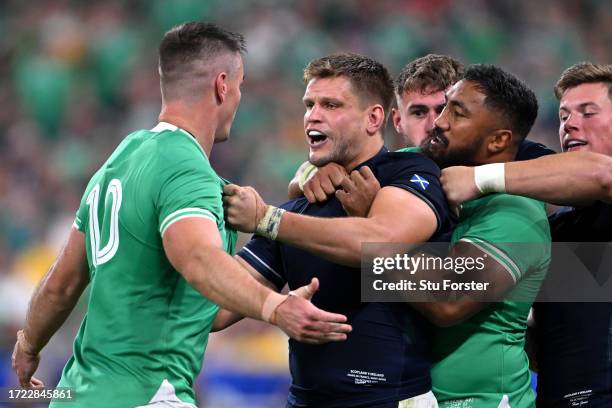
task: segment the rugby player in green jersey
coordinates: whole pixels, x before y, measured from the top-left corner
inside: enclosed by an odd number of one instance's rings
[[[451,167],[444,170],[442,178],[450,201],[463,202],[489,192],[504,192],[523,195],[565,206],[550,215],[551,236],[554,241],[591,243],[612,241],[612,64],[597,64],[583,61],[564,70],[554,88],[554,92],[559,101],[559,136],[562,153],[523,162],[506,163],[502,169],[487,165],[475,167]],[[586,407],[612,406],[612,336],[612,302],[541,302],[534,304],[535,342],[535,358],[538,371],[537,407],[577,406]],[[548,287],[554,286],[564,275],[552,270]],[[601,267],[605,268],[605,251],[591,257],[601,260]],[[572,285],[577,293],[587,293],[581,285]]]
[[[74,387],[77,400],[65,403],[72,407],[194,407],[195,397],[192,387],[200,370],[209,332],[219,306],[248,316],[275,324],[296,340],[314,343],[344,340],[351,326],[343,324],[346,316],[324,312],[300,296],[283,296],[260,284],[232,256],[236,233],[225,226],[222,202],[223,181],[214,171],[208,159],[214,143],[226,140],[241,97],[240,87],[244,77],[241,53],[246,49],[242,36],[206,23],[188,23],[172,29],[164,36],[159,51],[162,103],[159,124],[150,130],[141,130],[128,135],[91,179],[86,189],[67,243],[56,261],[37,288],[31,300],[24,329],[19,332],[13,356],[13,366],[23,387],[42,387],[42,382],[32,377],[39,363],[39,352],[65,320],[86,287],[90,286],[88,309],[74,343],[73,354],[64,369],[59,387]],[[314,279],[306,290],[316,290],[318,283]]]
[[[545,275],[550,258],[549,248],[550,234],[543,203],[530,199],[502,194],[495,194],[464,204],[451,240],[451,256],[477,258],[486,254],[487,262],[484,275],[476,278],[471,274],[467,279],[491,283],[497,297],[510,292],[520,295],[522,302],[504,300],[499,302],[481,302],[477,293],[468,293],[474,300],[458,302],[412,303],[440,328],[434,329],[433,342],[434,365],[432,369],[433,390],[441,407],[454,408],[517,407],[534,407],[535,401],[531,388],[527,356],[523,349],[528,311]],[[490,66],[471,66],[462,79],[447,92],[445,108],[435,122],[436,128],[421,146],[426,154],[431,157],[442,167],[458,164],[502,163],[515,160],[521,142],[530,130],[537,114],[537,102],[533,93],[517,79],[498,68]],[[353,206],[352,213],[367,213],[371,202],[369,194],[377,188],[375,181],[351,174],[355,187],[356,200],[343,200]],[[525,243],[534,243],[527,251]]]
[[[481,280],[491,282],[496,294],[519,293],[523,302],[504,300],[492,303],[477,302],[478,295],[474,293],[474,300],[459,302],[418,303],[413,304],[439,326],[433,333],[434,365],[432,369],[433,388],[441,407],[479,408],[490,407],[533,407],[535,402],[530,379],[527,356],[524,351],[526,324],[529,309],[545,276],[550,259],[550,232],[543,203],[530,199],[502,194],[496,194],[465,203],[451,240],[451,255],[456,256],[487,256],[488,262]],[[476,65],[469,67],[463,79],[453,86],[447,94],[447,105],[436,121],[434,134],[422,144],[425,153],[444,167],[461,163],[501,163],[514,160],[521,142],[529,132],[537,114],[537,103],[534,93],[516,78],[496,67]],[[528,249],[519,243],[534,243]]]

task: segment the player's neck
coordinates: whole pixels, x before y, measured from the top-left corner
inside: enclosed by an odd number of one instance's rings
[[[207,157],[211,157],[210,156],[214,142],[214,137],[216,124],[209,120],[208,121],[200,120],[204,115],[193,114],[187,111],[184,107],[180,107],[164,105],[158,118],[160,122],[166,122],[178,127],[188,132],[195,138],[197,143],[202,147]]]
[[[380,151],[384,144],[382,137],[375,140],[370,140],[358,154],[348,163],[344,165],[345,169],[349,172],[353,170],[359,165],[375,156]]]

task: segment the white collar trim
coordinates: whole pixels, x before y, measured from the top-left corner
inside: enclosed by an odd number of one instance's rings
[[[178,127],[167,122],[162,122],[158,123],[155,127],[150,130],[153,132],[161,132],[167,130],[169,130],[174,131],[178,129]]]
[[[194,136],[185,130],[174,125],[170,123],[161,121],[155,127],[150,130],[152,132],[160,132],[169,130],[174,131],[179,130],[183,134],[187,136],[198,148],[204,155],[204,156],[208,158],[206,154],[203,149],[197,141]]]

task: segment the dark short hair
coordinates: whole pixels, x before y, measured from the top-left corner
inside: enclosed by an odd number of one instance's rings
[[[246,44],[244,38],[241,34],[229,31],[214,24],[201,22],[188,22],[175,27],[166,32],[159,46],[159,68],[162,84],[169,85],[189,74],[192,68],[203,61],[213,61],[217,57],[225,53],[246,53]]]
[[[612,64],[595,64],[588,62],[581,62],[566,69],[561,75],[554,88],[554,92],[558,100],[561,100],[562,95],[569,89],[587,83],[603,83],[608,85],[608,96],[612,101]]]
[[[349,79],[353,88],[363,101],[370,103],[380,103],[383,107],[385,111],[385,120],[390,110],[391,104],[393,100],[393,85],[391,77],[387,69],[380,63],[366,56],[352,53],[336,53],[311,61],[306,67],[304,71],[304,81],[307,85],[313,78],[324,78],[344,76]]]
[[[464,73],[464,68],[463,64],[454,58],[449,56],[433,54],[429,54],[425,56],[414,60],[403,67],[395,82],[395,92],[399,96],[406,91],[423,91],[427,90],[433,93],[443,91],[461,79]]]
[[[485,106],[499,113],[506,120],[506,124],[514,134],[519,136],[518,140],[524,139],[532,128],[538,113],[538,102],[534,93],[522,80],[494,65],[475,64],[468,67],[463,79],[476,83],[477,88],[485,95]]]

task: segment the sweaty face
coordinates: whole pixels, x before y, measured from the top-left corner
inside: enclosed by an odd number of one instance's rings
[[[435,127],[431,135],[426,138],[421,145],[425,153],[438,163],[441,168],[455,165],[469,165],[478,164],[485,155],[484,143],[486,136],[499,127],[495,127],[496,117],[484,104],[486,95],[479,91],[473,82],[462,80],[452,86],[446,95],[448,101],[441,114],[435,121]]]
[[[559,132],[560,140],[563,151],[588,151],[612,156],[612,102],[608,95],[608,85],[601,83],[587,83],[568,89],[561,98],[559,111],[560,125]]]
[[[397,98],[398,108],[393,110],[393,122],[396,129],[403,137],[406,145],[419,146],[427,137],[431,136],[434,128],[434,121],[442,111],[445,105],[445,91],[432,92],[427,89],[422,90],[410,91],[403,92],[401,97]]]
[[[367,121],[367,112],[359,98],[355,93],[349,79],[341,76],[330,78],[315,78],[308,83],[303,99],[306,110],[304,117],[304,127],[309,149],[309,161],[316,166],[322,166],[328,163],[333,162],[346,166],[355,160],[361,151],[366,139],[364,135]]]
[[[228,70],[228,76],[226,81],[227,87],[226,99],[224,100],[219,119],[220,123],[216,134],[215,135],[215,143],[221,142],[227,140],[229,136],[231,128],[233,122],[241,99],[241,88],[244,78],[244,69],[241,56],[237,53],[230,61],[230,67]]]

